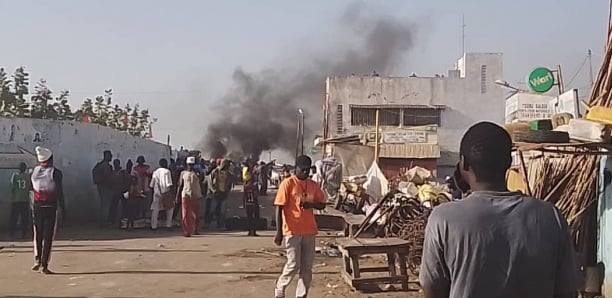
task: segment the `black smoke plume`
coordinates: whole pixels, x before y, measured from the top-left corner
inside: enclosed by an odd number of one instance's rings
[[[324,44],[325,51],[306,55],[298,54],[290,60],[299,62],[292,67],[272,66],[254,74],[237,67],[232,76],[233,84],[224,96],[219,99],[216,111],[218,118],[209,125],[207,133],[200,146],[213,157],[229,156],[234,158],[248,156],[258,158],[263,151],[279,149],[295,153],[298,115],[298,108],[302,108],[306,114],[305,136],[304,146],[308,148],[314,135],[322,132],[322,118],[325,95],[325,80],[327,76],[370,75],[374,71],[385,76],[402,66],[403,59],[413,46],[415,37],[415,25],[408,21],[373,13],[360,2],[349,6],[339,20],[337,28],[334,32],[339,36],[337,44]]]

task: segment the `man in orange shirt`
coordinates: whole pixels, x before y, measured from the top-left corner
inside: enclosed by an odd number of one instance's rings
[[[296,160],[296,174],[286,179],[280,184],[274,204],[276,209],[277,232],[273,242],[279,247],[283,242],[286,248],[287,261],[281,275],[276,282],[275,297],[284,298],[286,288],[299,270],[299,279],[296,291],[296,297],[307,297],[312,278],[312,269],[315,256],[315,237],[318,231],[313,209],[321,210],[325,208],[325,197],[319,186],[309,178],[312,162],[308,156],[299,156]]]

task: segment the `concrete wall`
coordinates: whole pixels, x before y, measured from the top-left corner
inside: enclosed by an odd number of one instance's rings
[[[170,149],[167,145],[131,136],[126,133],[117,131],[107,127],[91,124],[68,121],[54,121],[34,119],[18,119],[0,118],[0,220],[0,227],[6,227],[9,208],[9,178],[21,160],[32,166],[37,162],[33,154],[35,146],[44,146],[50,148],[55,154],[55,166],[63,171],[67,210],[71,219],[78,221],[94,221],[97,213],[98,202],[96,192],[92,182],[91,171],[93,167],[101,158],[103,150],[111,150],[115,158],[120,158],[124,167],[128,158],[134,161],[138,155],[143,155],[151,166],[157,166],[159,158],[170,158]]]
[[[382,105],[386,104],[405,105],[444,105],[441,115],[441,126],[438,131],[438,138],[442,152],[442,156],[438,162],[439,167],[447,167],[452,172],[452,167],[458,160],[458,153],[460,138],[467,128],[476,122],[486,120],[502,124],[504,120],[504,110],[505,106],[502,88],[495,85],[493,81],[503,79],[503,56],[499,53],[466,53],[457,64],[457,70],[461,71],[461,76],[437,77],[363,77],[357,76],[328,78],[326,115],[328,136],[337,136],[336,123],[336,110],[338,105],[342,105],[342,121],[345,135],[373,128],[369,127],[351,127],[350,122],[350,104],[367,105]],[[481,94],[481,68],[485,64],[487,69],[485,81],[486,87],[486,92]],[[441,173],[447,173],[443,168]]]

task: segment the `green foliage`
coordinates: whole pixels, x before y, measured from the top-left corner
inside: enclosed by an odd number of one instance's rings
[[[55,98],[55,102],[53,103],[54,107],[54,109],[57,113],[57,119],[60,120],[74,120],[74,115],[69,104],[68,103],[68,98],[70,94],[69,90],[64,90],[60,92],[59,96]]]
[[[34,93],[30,99],[30,113],[32,118],[43,119],[57,119],[57,111],[54,110],[52,92],[46,85],[46,80],[40,79],[34,88]]]
[[[150,138],[150,127],[156,120],[151,121],[151,117],[147,109],[141,109],[138,104],[132,107],[128,104],[122,107],[112,102],[112,89],[105,90],[103,95],[96,96],[93,100],[89,98],[85,98],[80,107],[73,112],[69,104],[70,90],[62,90],[55,98],[45,79],[40,79],[34,88],[34,93],[30,97],[29,82],[29,76],[24,67],[18,67],[10,78],[4,69],[0,67],[0,116],[7,117],[28,117],[41,119],[87,121],[92,123],[107,126],[120,131],[124,131],[132,135],[145,138]]]
[[[4,69],[5,68],[0,68],[0,115],[5,117],[9,117],[16,116],[17,112],[16,108],[17,108],[15,95],[11,91],[12,81],[8,78],[7,74]]]
[[[15,97],[16,117],[30,117],[29,104],[26,99],[26,95],[29,95],[29,73],[26,72],[24,67],[18,67],[13,74],[13,93]]]

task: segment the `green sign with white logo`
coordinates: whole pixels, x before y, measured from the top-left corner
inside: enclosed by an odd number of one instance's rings
[[[527,84],[532,91],[540,93],[544,93],[549,91],[555,84],[555,79],[552,71],[544,67],[538,67],[531,72],[527,78]]]

